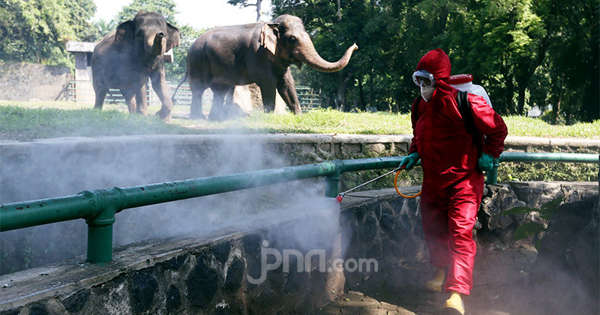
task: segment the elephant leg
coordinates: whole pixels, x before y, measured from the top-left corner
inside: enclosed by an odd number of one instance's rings
[[[290,110],[295,114],[300,114],[301,110],[300,103],[296,92],[294,80],[291,73],[289,67],[286,72],[282,78],[278,82],[277,86],[277,90],[283,99]]]
[[[192,101],[190,111],[190,118],[199,118],[204,119],[205,117],[202,111],[202,98],[203,94],[206,89],[206,85],[205,85],[197,81],[190,80],[190,86],[192,93]]]
[[[224,100],[222,110],[225,119],[230,118],[232,118],[236,116],[240,116],[240,114],[241,110],[239,109],[238,105],[234,103],[234,98],[233,100],[234,94],[235,86],[230,86],[225,90],[224,95]]]
[[[213,92],[213,100],[209,116],[209,120],[222,120],[226,118],[224,107],[224,100],[228,90],[230,86],[216,85],[210,87]]]
[[[265,112],[270,112],[274,111],[275,107],[276,93],[276,88],[275,84],[266,83],[263,83],[259,84],[259,88],[260,87],[263,104],[263,107]]]
[[[147,109],[147,102],[146,97],[147,91],[146,84],[142,84],[141,88],[138,91],[135,96],[137,105],[137,113],[144,115],[146,115]]]
[[[108,89],[102,88],[95,89],[95,103],[94,108],[100,110],[102,109],[104,100],[106,95],[108,91]]]
[[[125,99],[125,101],[128,107],[129,113],[131,114],[136,112],[136,106],[135,93],[128,89],[123,88],[122,87],[121,92]]]
[[[171,99],[167,96],[170,95],[169,88],[166,82],[164,70],[160,70],[152,73],[151,76],[152,86],[162,104],[161,110],[157,114],[161,119],[166,120],[170,120],[173,105]]]

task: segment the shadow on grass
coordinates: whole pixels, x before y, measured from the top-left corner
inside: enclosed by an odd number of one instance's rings
[[[76,109],[28,108],[9,106],[0,106],[0,139],[7,140],[18,140],[23,141],[42,138],[65,137],[81,136],[85,137],[154,134],[188,134],[194,132],[191,129],[163,122],[154,116],[131,115],[116,110],[102,111],[91,109]]]
[[[7,140],[28,141],[36,139],[64,137],[90,137],[136,135],[175,134],[251,134],[274,133],[315,133],[309,128],[284,128],[246,126],[243,121],[216,123],[203,120],[194,120],[178,118],[173,122],[165,122],[153,115],[131,115],[126,112],[116,110],[74,109],[40,108],[28,108],[16,106],[0,106],[0,140]],[[180,125],[181,122],[188,123],[193,122],[193,126]]]

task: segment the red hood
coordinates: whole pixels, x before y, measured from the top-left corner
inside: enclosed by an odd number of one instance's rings
[[[442,49],[438,48],[430,51],[421,58],[417,66],[416,70],[425,70],[433,74],[436,80],[443,79],[448,79],[451,74],[451,65],[450,60],[448,56]]]
[[[452,89],[447,82],[451,74],[451,63],[449,57],[442,49],[438,48],[428,52],[422,57],[417,65],[416,70],[425,70],[433,74],[436,82],[436,87],[440,87],[446,93],[450,93]]]

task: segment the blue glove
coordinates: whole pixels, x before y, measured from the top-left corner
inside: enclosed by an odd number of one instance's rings
[[[414,152],[403,158],[400,163],[399,166],[401,168],[404,166],[406,170],[409,170],[415,166],[420,158],[419,154],[416,152]]]
[[[493,157],[486,153],[482,153],[482,154],[478,161],[478,165],[480,170],[482,171],[489,172],[493,169],[495,162]]]

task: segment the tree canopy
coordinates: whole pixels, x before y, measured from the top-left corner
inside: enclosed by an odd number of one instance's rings
[[[90,37],[91,21],[96,9],[95,5],[92,0],[2,0],[0,4],[0,47],[0,60],[9,61],[25,61],[38,63],[71,65],[72,61],[65,49],[65,42],[69,40],[84,40]]]
[[[451,57],[453,73],[471,73],[477,83],[483,85],[491,96],[495,107],[502,114],[525,114],[529,108],[537,105],[542,109],[552,104],[555,117],[569,121],[582,120],[587,121],[600,118],[599,72],[598,65],[599,30],[598,17],[600,6],[596,0],[586,0],[569,3],[553,0],[435,0],[413,1],[375,0],[345,1],[311,0],[273,0],[275,14],[293,14],[302,18],[319,52],[328,59],[339,59],[345,48],[355,42],[360,46],[347,68],[336,74],[321,74],[305,68],[298,72],[300,81],[322,90],[328,105],[350,109],[373,109],[406,112],[418,93],[411,81],[410,77],[420,57],[429,50],[438,47],[444,49]]]
[[[235,6],[246,7],[248,7],[252,6],[256,7],[256,15],[257,13],[256,19],[257,23],[260,20],[262,7],[263,0],[256,0],[252,1],[244,0],[227,0],[228,3]]]
[[[175,18],[176,10],[176,6],[174,0],[133,0],[132,3],[124,7],[117,16],[117,20],[119,23],[133,18],[139,11],[155,12],[159,13],[164,16],[167,21],[173,25],[177,24]]]

